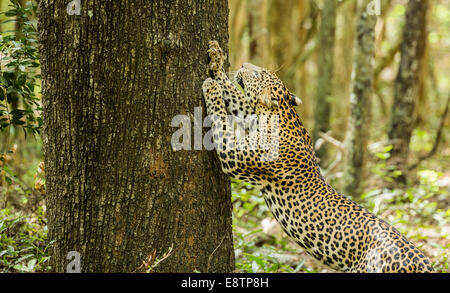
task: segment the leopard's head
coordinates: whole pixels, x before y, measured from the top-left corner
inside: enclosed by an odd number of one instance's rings
[[[244,90],[246,102],[251,108],[256,110],[259,107],[263,107],[275,111],[282,103],[290,106],[298,106],[302,101],[296,96],[288,91],[283,82],[279,79],[275,73],[267,69],[259,67],[249,63],[244,63],[240,69],[237,72],[235,76],[235,80],[242,88]]]

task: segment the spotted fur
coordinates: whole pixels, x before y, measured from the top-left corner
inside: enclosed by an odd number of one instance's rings
[[[295,95],[291,94],[274,72],[246,63],[235,75],[236,82],[244,89],[243,93],[229,80],[223,68],[224,55],[216,40],[209,43],[210,68],[213,77],[206,80],[202,86],[208,113],[212,118],[213,139],[221,162],[223,171],[231,176],[252,184],[260,189],[270,210],[285,232],[309,254],[318,260],[334,269],[346,272],[431,272],[433,269],[428,258],[393,227],[353,201],[336,192],[322,177],[313,148],[311,138],[294,108],[301,101]],[[234,138],[233,128],[228,125],[229,114],[244,117],[250,115],[277,117],[277,121],[270,119],[265,128],[260,125],[265,132],[258,131],[239,139]],[[265,134],[266,144],[257,144]],[[270,127],[274,123],[278,125],[277,132]]]

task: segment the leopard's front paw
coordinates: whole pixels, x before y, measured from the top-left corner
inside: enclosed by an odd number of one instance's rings
[[[225,58],[225,56],[217,41],[214,40],[209,42],[209,46],[208,53],[210,58],[210,62],[209,64],[210,70],[214,73],[219,72],[217,71],[223,70],[223,66]]]

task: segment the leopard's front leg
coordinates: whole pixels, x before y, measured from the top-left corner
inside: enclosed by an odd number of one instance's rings
[[[228,121],[228,114],[227,114],[222,96],[223,96],[223,90],[220,84],[215,80],[211,78],[207,78],[204,82],[202,86],[203,93],[205,100],[207,109],[207,113],[211,123],[214,145],[220,156],[221,153],[219,151],[227,148],[231,148],[231,146],[233,135],[232,129],[230,129]]]
[[[234,85],[228,77],[224,69],[225,55],[219,45],[217,41],[209,41],[209,47],[208,52],[210,59],[209,68],[213,75],[214,80],[216,80],[223,90],[222,95],[227,111],[234,116],[238,116],[243,118],[248,116],[254,114],[249,105],[245,102],[245,98],[243,93]]]
[[[223,90],[220,84],[212,78],[208,78],[203,84],[202,88],[206,103],[208,116],[211,120],[212,126],[212,135],[215,147],[221,163],[223,171],[229,175],[256,185],[261,182],[258,180],[254,181],[254,172],[258,171],[262,176],[265,172],[265,164],[260,161],[268,154],[268,150],[258,148],[259,134],[257,133],[253,136],[249,136],[236,140],[234,129],[229,122],[223,98]],[[243,161],[242,158],[249,158]]]

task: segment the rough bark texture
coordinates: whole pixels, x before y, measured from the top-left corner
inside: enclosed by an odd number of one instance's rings
[[[399,182],[405,182],[407,175],[407,166],[409,151],[409,144],[416,120],[415,117],[415,107],[419,93],[420,85],[419,81],[423,65],[427,36],[427,12],[429,4],[429,0],[409,0],[406,13],[406,20],[403,33],[403,42],[401,46],[401,57],[398,74],[395,83],[393,104],[388,133],[389,139],[395,141],[391,154],[390,162],[404,173],[399,178]]]
[[[358,17],[356,27],[353,61],[352,86],[353,87],[350,99],[351,109],[348,125],[346,141],[346,151],[344,173],[344,192],[349,195],[354,196],[360,195],[362,191],[365,172],[365,165],[370,125],[371,109],[371,102],[373,91],[373,82],[374,68],[373,68],[375,49],[374,47],[375,37],[374,29],[377,17],[368,15],[366,9],[371,0],[363,0],[358,2]]]
[[[319,132],[326,132],[330,129],[331,101],[334,60],[335,29],[336,27],[336,15],[337,1],[324,1],[321,16],[321,21],[318,38],[319,46],[318,73],[317,95],[315,104],[314,117],[313,141],[316,142],[319,137]],[[322,167],[327,160],[327,145],[323,145],[315,154],[320,158]]]
[[[69,261],[65,258],[70,250],[81,253],[81,272],[129,272],[141,271],[144,260],[150,265],[170,251],[170,255],[153,270],[159,272],[230,272],[234,267],[234,256],[232,244],[230,186],[228,178],[222,173],[214,151],[173,151],[170,139],[175,130],[170,126],[172,118],[179,114],[192,115],[195,106],[204,106],[201,90],[202,81],[207,77],[207,44],[210,39],[217,39],[226,47],[228,36],[228,5],[226,0],[208,1],[81,0],[81,15],[69,15],[66,10],[67,0],[44,0],[39,3],[39,23],[43,85],[44,133],[49,240],[55,240],[51,254],[51,262],[54,272],[64,272]]]

